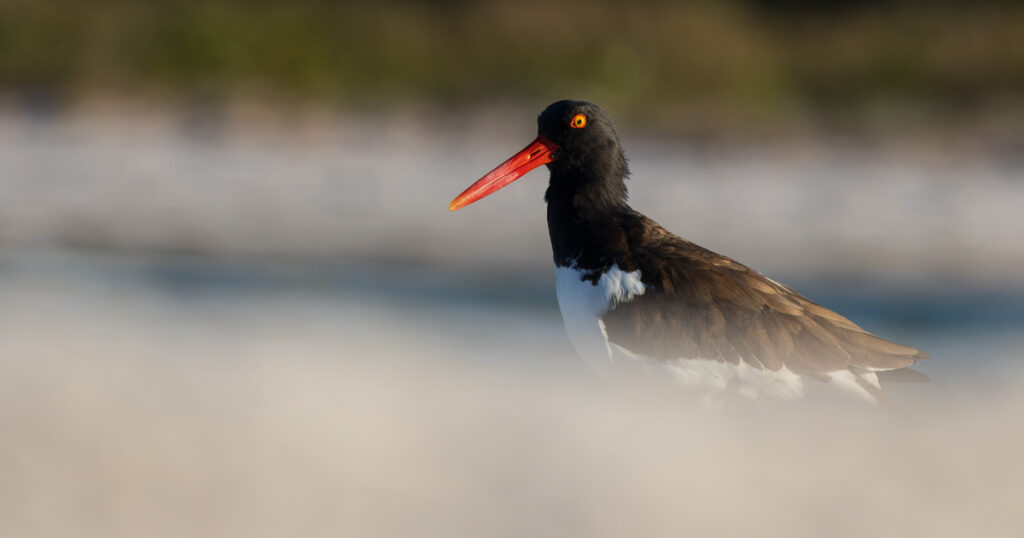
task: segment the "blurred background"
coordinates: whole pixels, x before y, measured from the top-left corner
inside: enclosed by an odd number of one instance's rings
[[[1024,329],[1024,5],[1015,2],[799,1],[612,2],[235,1],[0,0],[0,534],[6,536],[528,536],[532,535],[1019,536],[1024,528],[1017,501],[1024,495],[1022,388]],[[564,333],[555,300],[543,196],[547,175],[539,170],[485,201],[449,215],[447,201],[536,136],[536,114],[563,97],[597,101],[615,118],[631,165],[631,204],[678,234],[753,266],[880,335],[928,351],[933,358],[918,366],[933,382],[890,387],[910,418],[900,421],[841,399],[704,412],[660,374],[590,371],[575,356]]]

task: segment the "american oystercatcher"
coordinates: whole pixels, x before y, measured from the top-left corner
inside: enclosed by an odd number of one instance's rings
[[[919,350],[877,338],[842,316],[734,260],[701,247],[671,233],[627,204],[627,163],[611,118],[601,107],[585,101],[563,100],[551,105],[539,115],[537,139],[469,187],[451,202],[448,209],[454,211],[497,191],[541,164],[548,164],[551,178],[545,195],[548,223],[555,267],[557,297],[568,335],[577,352],[585,358],[607,361],[620,356],[652,361],[669,367],[688,385],[709,395],[735,390],[751,399],[761,394],[794,399],[804,395],[804,379],[811,378],[834,383],[874,402],[880,395],[879,373],[907,372],[903,377],[926,376],[901,370],[929,356]]]

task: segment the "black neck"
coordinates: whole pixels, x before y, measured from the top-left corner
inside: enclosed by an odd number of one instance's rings
[[[608,267],[614,262],[614,251],[621,235],[619,224],[621,216],[634,213],[627,203],[627,193],[624,181],[625,173],[619,172],[614,174],[588,178],[572,171],[552,169],[550,184],[545,196],[548,206],[547,217],[554,261],[557,266],[567,266],[575,262],[579,267],[592,268]]]

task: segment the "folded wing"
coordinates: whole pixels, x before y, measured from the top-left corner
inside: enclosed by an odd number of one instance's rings
[[[775,371],[784,367],[796,374],[812,375],[847,370],[885,371],[903,368],[929,356],[921,351],[876,337],[842,316],[811,301],[795,291],[770,279],[729,258],[717,254],[671,234],[645,217],[642,226],[624,226],[631,264],[640,269],[646,292],[612,308],[602,317],[609,341],[633,353],[659,360],[701,359],[737,364],[743,362],[754,367]]]

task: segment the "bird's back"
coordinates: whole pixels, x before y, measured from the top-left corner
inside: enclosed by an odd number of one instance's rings
[[[878,338],[841,315],[768,278],[742,264],[676,236],[642,214],[630,211],[617,217],[618,240],[608,243],[621,245],[613,256],[615,270],[636,276],[642,284],[642,292],[630,294],[625,300],[612,301],[600,318],[609,343],[629,354],[685,369],[710,370],[707,375],[740,379],[742,371],[753,377],[813,377],[852,383],[869,394],[878,389],[877,372],[904,368],[928,356],[919,350]]]

